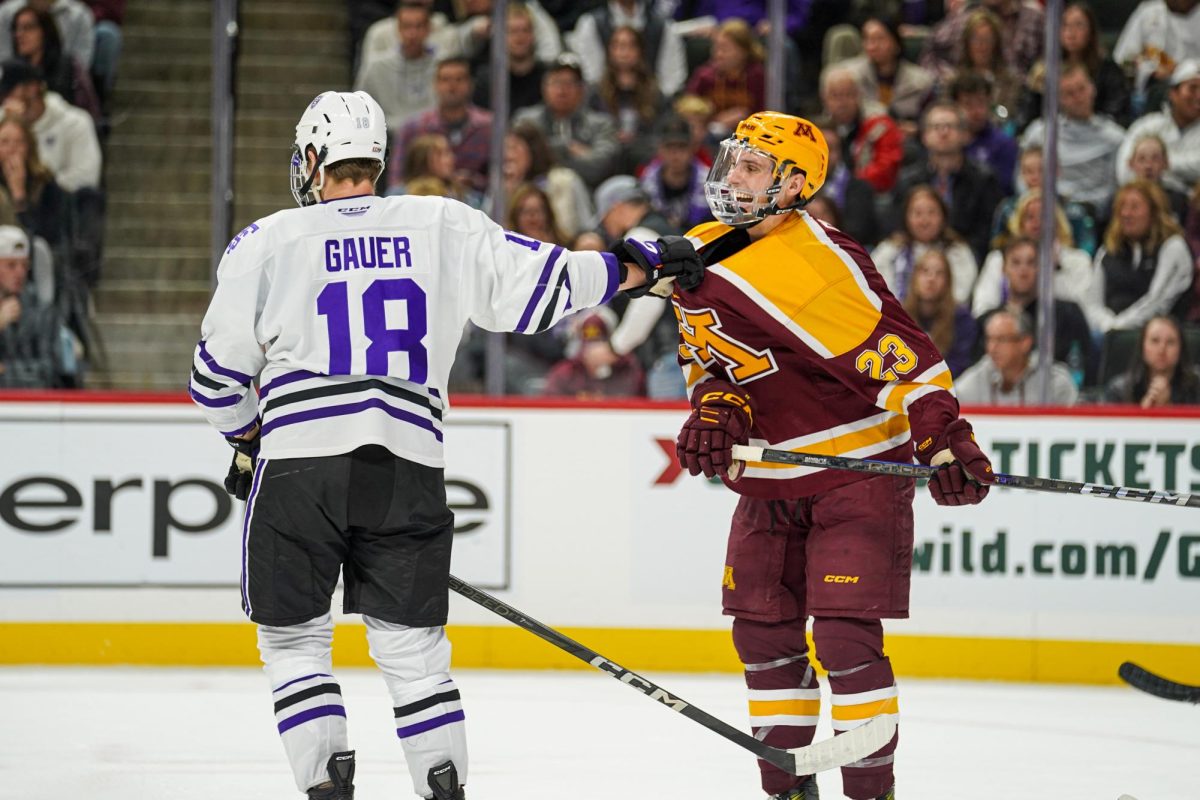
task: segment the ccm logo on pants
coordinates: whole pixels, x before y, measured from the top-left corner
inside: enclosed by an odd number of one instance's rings
[[[859,576],[833,575],[826,574],[823,579],[825,583],[850,584],[856,584],[859,580]]]

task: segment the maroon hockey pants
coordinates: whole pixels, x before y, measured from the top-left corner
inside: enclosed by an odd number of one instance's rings
[[[811,665],[806,640],[806,617],[813,616],[813,637],[817,658],[829,675],[835,731],[848,730],[880,714],[898,714],[896,687],[890,663],[883,653],[882,617],[907,617],[913,531],[911,506],[913,482],[884,476],[861,481],[796,501],[770,501],[742,498],[735,513],[729,543],[723,593],[726,613],[734,616],[733,637],[749,689],[751,724],[756,736],[772,746],[790,748],[812,743],[819,712],[819,686]],[[886,747],[842,770],[844,793],[855,800],[867,800],[883,794],[894,782],[892,765],[898,734]],[[760,760],[763,789],[772,794],[786,791],[802,781]]]

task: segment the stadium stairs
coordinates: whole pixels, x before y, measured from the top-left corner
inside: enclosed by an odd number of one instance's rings
[[[106,148],[105,178],[108,199],[103,270],[94,297],[94,319],[99,338],[99,355],[85,382],[89,388],[185,391],[190,360],[210,293],[215,260],[211,251],[211,0],[139,0],[128,8],[124,48],[112,110],[113,124]],[[296,118],[320,90],[350,88],[345,4],[319,0],[241,0],[239,53],[236,70],[237,97],[233,227],[230,236],[259,217],[294,205],[288,187],[288,165]]]

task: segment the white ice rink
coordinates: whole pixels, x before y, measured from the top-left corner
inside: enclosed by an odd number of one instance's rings
[[[15,800],[243,800],[302,797],[294,789],[275,730],[265,679],[258,670],[91,668],[1,668],[0,673],[0,798]],[[1124,793],[1141,800],[1194,800],[1200,797],[1200,708],[1164,701],[1126,689],[907,680],[901,682],[901,741],[897,771],[900,800],[956,800],[1009,797],[1055,800],[1114,800]],[[462,671],[455,673],[467,712],[472,759],[468,792],[470,800],[761,799],[753,758],[733,744],[600,673]],[[368,669],[338,671],[358,762],[357,799],[413,798],[382,680]],[[674,693],[729,722],[742,725],[745,712],[739,675],[647,675]],[[820,777],[823,798],[840,798],[837,772]],[[830,736],[827,721],[817,735]]]

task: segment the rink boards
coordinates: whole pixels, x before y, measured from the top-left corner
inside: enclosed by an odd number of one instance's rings
[[[186,401],[151,397],[9,394],[0,405],[0,663],[252,664],[256,661],[253,629],[240,615],[238,585],[242,542],[241,507],[220,489],[231,451]],[[457,402],[446,417],[447,495],[457,514],[454,573],[635,670],[737,670],[719,603],[728,520],[736,498],[727,489],[680,472],[671,455],[682,407],[647,403],[600,405]],[[907,675],[1112,683],[1118,663],[1129,658],[1169,673],[1194,674],[1200,664],[1200,510],[1001,489],[978,508],[940,509],[918,490],[911,619],[889,622],[889,651],[898,672]],[[1200,414],[1132,415],[1073,410],[1035,415],[976,411],[968,412],[998,471],[1184,492],[1200,491]],[[450,616],[457,665],[529,668],[574,666],[572,659],[486,611],[454,597]],[[365,642],[349,617],[334,645],[341,663],[368,663]]]

